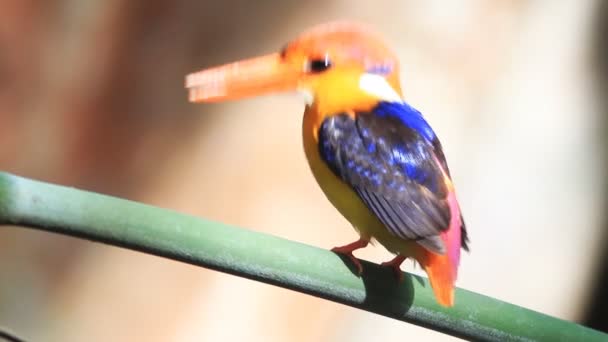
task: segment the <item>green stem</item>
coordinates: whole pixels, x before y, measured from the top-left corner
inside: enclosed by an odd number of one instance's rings
[[[397,283],[391,271],[369,262],[363,262],[364,273],[361,278],[353,274],[352,265],[330,251],[273,236],[233,227],[134,202],[93,193],[31,180],[0,172],[0,224],[15,224],[102,242],[169,258],[302,292],[463,338],[490,341],[525,340],[546,341],[608,341],[608,335],[582,326],[461,289],[456,290],[456,305],[452,308],[444,308],[437,304],[427,281],[423,278],[406,273],[402,284]]]

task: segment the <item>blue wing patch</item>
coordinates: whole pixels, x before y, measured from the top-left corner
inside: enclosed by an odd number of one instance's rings
[[[446,253],[444,244],[438,234],[448,228],[451,215],[447,199],[448,190],[443,178],[442,167],[445,161],[438,142],[434,133],[418,111],[406,104],[380,104],[370,113],[358,113],[355,119],[347,115],[336,115],[326,118],[319,129],[319,151],[322,158],[337,176],[353,188],[369,209],[374,213],[393,235],[409,240],[415,240],[424,247],[437,253]]]

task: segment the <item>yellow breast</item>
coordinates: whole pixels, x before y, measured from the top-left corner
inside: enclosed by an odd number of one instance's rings
[[[369,210],[351,187],[334,174],[328,166],[321,158],[318,145],[318,129],[325,117],[319,115],[312,107],[308,107],[304,114],[303,125],[303,134],[304,150],[312,172],[317,182],[328,199],[336,208],[353,226],[358,231],[362,238],[369,239],[373,238],[377,240],[391,252],[396,253],[408,254],[410,242],[398,238],[390,234],[377,217]]]

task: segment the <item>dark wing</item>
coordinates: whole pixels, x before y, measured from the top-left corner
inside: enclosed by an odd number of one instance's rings
[[[445,163],[443,155],[437,155],[433,142],[425,138],[415,129],[409,126],[397,116],[362,113],[353,118],[347,115],[338,115],[327,118],[322,124],[319,130],[319,147],[322,158],[339,177],[353,188],[365,204],[381,221],[393,235],[409,240],[415,240],[420,244],[430,250],[441,254],[445,253],[445,246],[438,234],[448,228],[451,215],[447,199],[448,191],[440,165]]]

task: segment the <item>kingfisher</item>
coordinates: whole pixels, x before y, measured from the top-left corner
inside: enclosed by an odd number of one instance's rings
[[[191,102],[217,102],[273,93],[297,91],[303,95],[306,104],[303,116],[302,131],[304,150],[312,173],[327,198],[358,232],[359,240],[331,250],[350,258],[360,276],[363,271],[360,261],[353,256],[353,251],[366,247],[374,239],[396,257],[382,265],[392,268],[401,280],[400,265],[409,257],[420,264],[427,274],[438,303],[448,307],[454,305],[454,291],[461,249],[468,251],[467,232],[441,143],[433,130],[421,113],[404,100],[399,80],[399,64],[395,54],[377,34],[364,24],[341,21],[318,25],[304,32],[277,52],[199,71],[186,75],[186,84]]]

